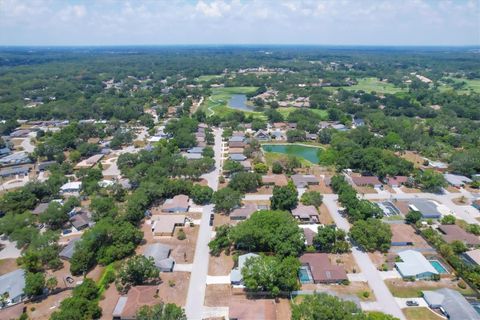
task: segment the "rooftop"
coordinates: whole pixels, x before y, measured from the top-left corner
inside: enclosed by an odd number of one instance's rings
[[[9,298],[12,299],[22,295],[25,285],[25,271],[22,269],[17,269],[17,270],[4,274],[0,276],[0,291],[3,295],[3,293],[8,292],[9,294]]]
[[[244,206],[245,207],[238,208],[234,210],[230,213],[230,218],[236,219],[241,218],[246,219],[250,217],[253,213],[257,211],[258,209],[257,205],[252,203],[249,203]]]
[[[188,201],[189,203],[189,197],[186,195],[176,195],[171,199],[167,199],[163,205],[162,207],[162,211],[172,212],[179,211],[183,211],[181,212],[187,211],[189,206]]]
[[[378,178],[379,177],[371,176],[362,176],[358,177],[356,176],[352,176],[351,178],[355,185],[361,186],[368,185],[373,185],[373,186],[382,184]]]
[[[134,319],[137,311],[140,307],[146,305],[151,306],[157,304],[161,302],[160,298],[156,297],[158,290],[158,286],[135,286],[131,287],[126,296],[121,296],[118,301],[113,312],[113,317],[117,317],[123,319]]]
[[[441,225],[437,228],[443,233],[442,237],[446,242],[451,243],[456,240],[463,242],[468,245],[479,245],[480,241],[479,237],[471,233],[466,232],[466,231],[457,225]]]
[[[437,307],[441,306],[447,313],[450,320],[462,320],[466,319],[473,320],[479,320],[480,316],[470,303],[468,302],[462,294],[454,290],[447,288],[443,288],[435,291],[423,291],[423,295],[429,306],[433,307]]]
[[[480,265],[480,249],[476,249],[472,250],[465,252],[466,257],[467,256],[478,265]]]
[[[156,267],[162,270],[172,270],[175,262],[170,256],[171,248],[168,246],[161,243],[154,243],[147,246],[146,247],[143,255],[147,257],[153,257]]]
[[[436,270],[424,256],[420,252],[412,250],[405,250],[397,253],[403,262],[397,262],[396,265],[403,277],[414,277],[420,274],[426,273],[437,274],[439,273]]]
[[[177,225],[180,225],[185,223],[186,217],[185,215],[155,215],[151,217],[154,222],[152,227],[152,231],[155,233],[162,233],[160,234],[167,233],[173,233],[174,230]]]
[[[458,175],[447,173],[443,175],[445,179],[450,185],[456,186],[460,186],[465,184],[466,183],[471,183],[472,181],[471,179],[467,177],[462,175]]]
[[[299,258],[302,264],[308,264],[314,281],[317,282],[338,282],[347,279],[347,275],[343,267],[331,264],[327,253],[305,253]]]
[[[74,253],[75,249],[75,243],[82,239],[80,237],[76,238],[71,238],[67,245],[63,248],[59,254],[60,257],[66,259],[71,259]]]

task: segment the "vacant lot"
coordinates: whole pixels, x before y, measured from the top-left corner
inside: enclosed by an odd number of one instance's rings
[[[217,284],[215,285],[207,285],[205,295],[205,305],[211,307],[219,307],[228,306],[231,296],[232,292],[231,285],[227,284]]]
[[[166,303],[174,303],[181,306],[184,306],[186,302],[186,298],[188,290],[190,276],[190,272],[173,272],[169,273],[161,273],[160,277],[161,277],[162,282],[159,287],[159,292],[158,294],[162,301]]]
[[[358,84],[351,86],[340,87],[346,90],[353,91],[360,91],[358,90],[364,91],[368,93],[375,92],[381,94],[393,94],[399,92],[407,90],[396,86],[390,83],[381,81],[374,77],[368,77],[366,78],[362,78],[358,79]],[[328,90],[335,90],[338,88],[332,87],[327,87]]]
[[[467,289],[462,289],[457,286],[458,281],[447,279],[443,279],[439,281],[418,281],[412,282],[404,281],[401,279],[390,279],[385,281],[386,285],[390,290],[393,295],[397,297],[407,298],[414,297],[421,297],[421,292],[425,290],[434,290],[442,288],[448,288],[456,290],[465,295],[473,294],[473,290],[467,287]]]
[[[317,284],[302,284],[302,290],[315,290],[318,292],[334,293],[343,296],[357,297],[364,301],[374,301],[375,297],[373,293],[366,282],[352,282],[348,285],[339,285]],[[367,296],[364,296],[364,292],[368,292]]]
[[[434,312],[428,308],[424,307],[415,307],[413,308],[409,308],[403,309],[403,313],[404,313],[408,320],[440,320],[445,319]]]
[[[1,260],[0,261],[0,275],[2,275],[13,271],[19,268],[16,262],[16,259],[3,259]]]
[[[333,224],[334,222],[327,208],[324,204],[320,204],[322,205],[319,208],[319,212],[320,214],[319,219],[321,224],[328,225]]]
[[[30,302],[25,304],[27,308],[27,313],[30,319],[46,320],[50,318],[51,314],[59,309],[60,303],[65,299],[71,296],[73,290],[67,290],[56,294],[48,296],[48,297],[42,300],[34,302]]]
[[[234,265],[233,257],[230,255],[226,255],[223,251],[220,256],[216,257],[214,256],[210,256],[209,259],[209,264],[208,275],[217,276],[224,276],[229,275]]]

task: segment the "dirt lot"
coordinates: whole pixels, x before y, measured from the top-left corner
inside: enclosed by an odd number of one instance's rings
[[[394,266],[395,262],[395,259],[397,255],[396,253],[389,253],[385,255],[385,254],[378,252],[372,252],[367,254],[369,255],[369,256],[372,261],[376,267],[377,269],[381,269],[384,263],[385,264],[386,264],[388,268],[388,270],[392,270]]]
[[[56,311],[57,311],[60,304],[63,300],[71,296],[73,290],[66,290],[59,293],[49,296],[45,299],[38,301],[34,303],[32,302],[26,303],[27,309],[27,313],[30,319],[42,320],[46,320],[50,318],[51,314]]]
[[[207,285],[205,295],[205,305],[211,307],[221,307],[228,306],[232,293],[231,285],[227,284],[219,284],[215,285]]]
[[[366,282],[352,282],[348,285],[339,285],[317,284],[302,284],[302,290],[315,290],[319,292],[334,292],[340,295],[349,296],[355,296],[359,298],[364,301],[374,301],[375,299],[374,293],[371,290]],[[369,292],[368,297],[364,297],[363,294],[365,292]]]
[[[452,199],[452,202],[456,204],[461,206],[466,205],[470,205],[471,203],[471,201],[465,197],[463,196],[460,197]]]
[[[214,222],[213,226],[215,227],[227,224],[231,224],[231,222],[229,216],[222,214],[215,214],[214,218]]]
[[[276,306],[277,307],[276,312],[277,320],[290,320],[291,318],[291,313],[290,300],[288,299],[279,299]]]
[[[263,186],[259,188],[258,188],[256,192],[253,194],[268,194],[266,195],[270,194],[270,196],[273,192],[273,190],[274,186]]]
[[[359,268],[356,264],[352,254],[348,253],[343,253],[345,254],[329,254],[329,257],[332,264],[334,264],[339,265],[344,267],[347,273],[354,273],[354,269],[356,272],[360,272]]]
[[[181,306],[185,306],[188,289],[190,276],[190,272],[173,272],[169,273],[161,273],[162,285],[160,283],[158,296],[166,303],[174,303]]]
[[[99,300],[99,305],[102,309],[102,315],[101,319],[108,320],[112,319],[112,314],[120,295],[117,290],[114,283],[112,283],[108,289],[104,292],[102,297],[100,301]]]
[[[423,192],[420,189],[416,188],[409,188],[405,186],[402,186],[401,189],[404,193],[418,193]]]
[[[18,266],[15,259],[11,258],[13,259],[4,259],[0,260],[0,275],[2,275],[13,271],[19,268],[18,267]]]
[[[414,152],[410,151],[405,151],[404,154],[400,155],[400,157],[405,159],[413,163],[415,168],[418,168],[422,166],[424,161],[424,160],[421,156]]]
[[[460,193],[460,190],[458,188],[451,186],[447,186],[449,187],[445,188],[448,192],[453,193]]]
[[[473,292],[471,288],[462,289],[457,286],[458,281],[447,279],[442,279],[439,281],[418,281],[412,282],[404,281],[401,279],[390,279],[384,281],[394,296],[399,297],[420,297],[423,290],[433,290],[443,288],[448,288],[456,290],[463,294],[472,294]]]
[[[323,203],[319,208],[319,212],[320,214],[319,219],[321,224],[328,225],[333,224],[334,222],[327,208]]]
[[[353,185],[354,189],[360,194],[374,194],[378,192],[372,187],[366,186],[359,186]]]
[[[226,255],[223,251],[222,254],[218,257],[210,256],[209,259],[209,264],[208,275],[217,276],[222,276],[229,275],[234,265],[233,257],[230,255]]]

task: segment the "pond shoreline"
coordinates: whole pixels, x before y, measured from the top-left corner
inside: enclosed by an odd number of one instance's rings
[[[287,155],[293,155],[300,158],[313,164],[319,164],[319,153],[325,149],[319,146],[314,146],[302,143],[265,143],[260,145],[263,153],[273,153]]]

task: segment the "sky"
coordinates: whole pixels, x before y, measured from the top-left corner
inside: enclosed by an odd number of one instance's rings
[[[0,0],[0,45],[164,45],[187,44],[298,44],[321,45],[455,45],[480,45],[480,0],[239,0],[79,0]]]

